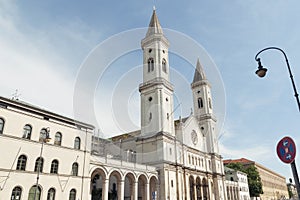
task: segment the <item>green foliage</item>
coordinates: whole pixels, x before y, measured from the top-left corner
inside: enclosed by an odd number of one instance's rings
[[[263,194],[262,185],[261,179],[257,170],[255,166],[253,166],[253,165],[246,168],[240,163],[231,163],[225,166],[239,171],[241,171],[247,174],[248,178],[248,182],[250,195],[252,197],[259,197],[261,193],[262,194]]]

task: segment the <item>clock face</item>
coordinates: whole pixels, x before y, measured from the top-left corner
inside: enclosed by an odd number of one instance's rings
[[[193,130],[191,134],[191,139],[194,145],[196,145],[198,141],[198,137],[196,132]]]

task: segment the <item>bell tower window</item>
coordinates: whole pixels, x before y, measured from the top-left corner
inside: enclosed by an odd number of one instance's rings
[[[199,98],[198,99],[198,108],[203,108],[203,101],[201,97]]]
[[[166,73],[167,73],[166,60],[164,58],[162,61],[162,70]]]
[[[154,71],[154,59],[153,58],[149,58],[148,61],[148,72],[150,72]]]

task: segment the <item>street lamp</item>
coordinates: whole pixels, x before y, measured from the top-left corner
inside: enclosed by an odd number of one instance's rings
[[[35,189],[34,196],[34,200],[36,200],[37,193],[39,180],[41,164],[42,160],[40,159],[42,159],[42,155],[43,151],[44,143],[48,143],[51,140],[50,135],[50,128],[48,127],[44,129],[42,129],[42,131],[45,130],[45,133],[42,135],[41,136],[40,141],[42,142],[41,147],[39,159],[39,162],[37,168],[37,175]]]
[[[296,99],[298,106],[299,111],[300,113],[300,108],[299,95],[298,95],[296,87],[291,70],[288,60],[288,59],[284,51],[281,49],[277,47],[268,47],[263,49],[256,54],[255,59],[258,63],[258,69],[255,73],[260,77],[262,78],[263,77],[266,75],[267,69],[262,66],[260,58],[258,58],[258,55],[263,52],[267,50],[278,50],[284,55],[287,66],[289,73],[293,88],[294,92],[294,95]]]
[[[296,87],[291,70],[288,60],[287,56],[283,50],[277,47],[268,47],[261,50],[256,54],[255,59],[258,63],[258,68],[255,73],[261,78],[265,76],[267,71],[267,69],[262,66],[260,58],[258,58],[258,55],[263,52],[267,50],[277,50],[281,52],[284,55],[290,78],[291,80],[294,92],[294,95],[296,99],[299,111],[300,113],[300,107],[299,96]],[[294,160],[291,164],[292,171],[295,183],[297,190],[299,200],[300,198],[300,188],[299,179],[295,162]]]

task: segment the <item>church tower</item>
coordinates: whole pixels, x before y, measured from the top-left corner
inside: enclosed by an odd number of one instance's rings
[[[157,17],[155,9],[154,9],[148,29],[145,38],[141,41],[141,45],[143,52],[143,83],[139,87],[141,98],[141,134],[146,135],[155,134],[159,132],[165,132],[174,135],[173,112],[173,85],[169,82],[170,74],[168,54],[169,42],[163,33],[161,26]]]
[[[207,148],[208,153],[215,153],[219,154],[218,142],[217,140],[216,119],[213,113],[211,89],[210,83],[206,78],[206,76],[198,58],[197,62],[193,81],[191,85],[192,90],[193,94],[194,116],[198,119],[200,128],[203,134],[206,138]]]

